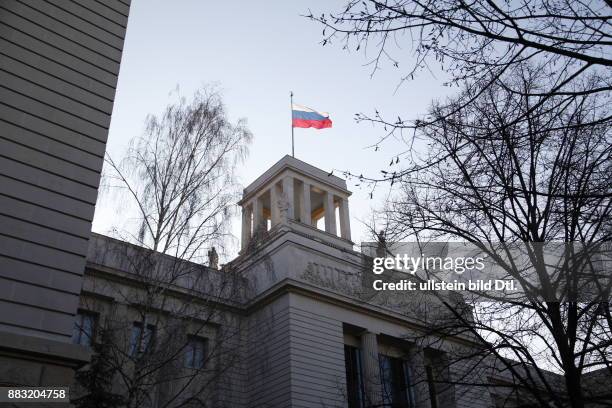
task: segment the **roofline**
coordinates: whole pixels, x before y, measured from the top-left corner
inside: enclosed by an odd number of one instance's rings
[[[310,164],[289,155],[285,155],[261,175],[243,189],[243,196],[236,204],[241,205],[256,193],[268,182],[287,169],[291,169],[314,179],[322,184],[325,184],[349,196],[352,194],[347,188],[345,180],[330,173],[328,173]]]

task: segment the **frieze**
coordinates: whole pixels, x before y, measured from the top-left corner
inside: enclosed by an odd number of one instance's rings
[[[387,308],[407,316],[411,316],[418,312],[422,312],[422,305],[428,302],[424,299],[420,299],[419,295],[402,293],[393,291],[374,291],[371,284],[372,276],[368,269],[350,271],[314,262],[309,262],[306,268],[299,278],[319,287],[331,290],[340,294],[346,295],[366,303]]]

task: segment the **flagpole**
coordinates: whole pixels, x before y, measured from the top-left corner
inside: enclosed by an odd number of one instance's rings
[[[294,150],[294,129],[292,121],[291,123],[291,135],[292,153],[292,157],[295,157]],[[290,91],[290,105],[291,113],[293,110],[293,93],[294,92]]]

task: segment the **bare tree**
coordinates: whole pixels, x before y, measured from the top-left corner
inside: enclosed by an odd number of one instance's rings
[[[382,214],[387,224],[386,240],[461,241],[473,244],[493,259],[507,275],[519,282],[524,296],[517,298],[490,297],[468,316],[458,311],[449,319],[426,323],[434,335],[444,337],[468,332],[483,343],[479,353],[495,357],[495,363],[509,373],[510,383],[504,386],[529,394],[534,406],[583,407],[588,403],[612,404],[610,393],[589,394],[582,380],[588,371],[603,370],[609,376],[612,372],[612,318],[609,305],[612,281],[609,262],[612,227],[612,186],[610,182],[612,151],[609,123],[597,120],[608,112],[601,109],[598,98],[584,95],[573,97],[568,103],[565,96],[555,95],[533,109],[534,94],[548,81],[542,73],[522,64],[513,70],[514,75],[506,78],[515,89],[525,90],[519,95],[499,80],[474,99],[468,89],[451,104],[434,106],[430,113],[435,122],[415,133],[416,144],[426,147],[413,157],[402,173],[392,175],[398,189]],[[565,244],[561,261],[547,270],[546,243]],[[558,384],[548,370],[563,373],[564,383]],[[458,111],[454,108],[466,98],[474,100]],[[524,248],[521,258],[512,254],[511,248]],[[444,301],[452,313],[457,307]],[[607,255],[608,263],[596,263]]]
[[[532,95],[542,97],[537,103],[542,103],[551,95],[566,96],[597,94],[608,99],[611,86],[610,67],[612,63],[610,48],[612,44],[611,5],[606,1],[539,0],[512,2],[477,1],[399,0],[365,1],[349,0],[341,12],[314,16],[311,12],[308,17],[325,25],[323,45],[339,40],[349,49],[374,49],[371,63],[376,71],[382,63],[388,62],[399,68],[402,58],[396,55],[412,49],[411,60],[402,77],[402,81],[413,79],[420,70],[441,68],[449,78],[448,85],[469,86],[472,97],[455,106],[456,110],[470,103],[512,68],[527,62],[553,79],[545,88],[531,89]],[[374,116],[359,114],[358,119],[384,124],[389,129],[412,129],[428,125],[433,118],[387,120],[378,110]],[[509,87],[510,91],[522,94],[525,89]]]
[[[391,185],[395,192],[381,216],[387,228],[387,240],[416,239],[443,239],[471,242],[496,257],[509,275],[518,279],[527,298],[520,302],[490,302],[467,320],[456,312],[454,318],[429,327],[439,335],[468,332],[482,340],[485,354],[492,355],[510,376],[508,396],[527,393],[533,407],[547,405],[581,407],[589,403],[610,404],[610,394],[592,395],[584,386],[592,370],[599,369],[609,376],[611,337],[609,265],[598,276],[583,254],[572,253],[567,264],[560,265],[553,277],[541,268],[544,242],[555,241],[579,246],[600,251],[608,244],[612,230],[610,214],[612,193],[608,176],[611,170],[610,109],[610,43],[612,32],[609,1],[582,2],[541,0],[513,2],[476,1],[468,2],[395,0],[385,1],[348,1],[339,14],[307,15],[324,26],[324,46],[338,40],[347,48],[375,50],[371,63],[375,71],[386,61],[399,68],[403,59],[397,56],[407,48],[413,51],[409,68],[403,73],[402,81],[410,80],[423,69],[442,70],[459,92],[444,102],[436,102],[424,117],[388,119],[376,110],[374,115],[358,114],[356,119],[381,125],[386,133],[374,144],[375,150],[390,136],[397,136],[406,142],[406,151],[398,151],[380,176],[346,174],[374,187],[380,184]],[[499,255],[507,244],[524,243],[537,278],[534,286],[513,265],[505,264]],[[564,374],[561,386],[539,365],[544,357],[549,368]],[[585,278],[594,288],[586,298],[582,290]]]
[[[230,370],[235,363],[240,340],[240,322],[230,311],[242,298],[243,280],[228,269],[218,270],[216,248],[222,248],[229,237],[230,218],[239,192],[234,173],[235,166],[244,158],[251,135],[244,120],[231,124],[220,96],[211,87],[196,92],[190,102],[183,98],[167,107],[161,116],[148,116],[144,136],[133,139],[126,158],[119,163],[107,156],[107,180],[134,204],[137,228],[117,231],[122,241],[101,239],[93,245],[92,263],[116,265],[113,279],[101,274],[93,267],[88,269],[84,292],[91,294],[90,307],[105,308],[101,340],[107,343],[99,347],[98,367],[113,379],[112,389],[123,397],[117,406],[138,407],[154,405],[158,407],[207,406],[224,372]],[[118,302],[103,307],[95,295],[99,291],[111,294]],[[80,398],[80,406],[98,406],[92,398]],[[202,265],[208,252],[209,266]],[[121,215],[132,216],[126,209]]]
[[[133,139],[126,158],[118,164],[109,155],[105,160],[110,171],[107,178],[116,180],[137,206],[139,227],[137,234],[130,233],[122,236],[126,240],[154,251],[188,260],[203,260],[204,248],[222,244],[228,236],[229,220],[238,189],[234,175],[235,166],[247,153],[246,147],[252,138],[243,118],[234,125],[230,123],[219,94],[209,87],[197,92],[189,103],[183,97],[177,103],[169,105],[161,116],[148,116],[146,123],[146,130],[143,136]]]

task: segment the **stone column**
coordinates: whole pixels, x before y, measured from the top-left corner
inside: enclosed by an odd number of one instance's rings
[[[270,189],[270,199],[271,221],[271,227],[278,224],[280,217],[280,213],[278,203],[279,198],[277,185],[273,184]]]
[[[260,197],[255,197],[253,200],[252,209],[253,207],[253,233],[255,233],[261,225],[263,225],[264,220],[263,215],[263,208]]]
[[[247,206],[245,204],[242,208],[242,215],[241,246],[242,249],[246,248],[250,239],[251,231],[251,221],[250,212]]]
[[[344,198],[341,200],[341,204],[339,208],[340,225],[341,237],[350,241],[351,240],[350,221],[348,202],[348,199]]]
[[[334,196],[332,192],[326,191],[324,199],[325,227],[325,231],[334,235],[337,235],[336,221],[335,216],[335,211]]]
[[[423,348],[414,345],[409,352],[409,363],[411,370],[411,375],[410,384],[412,384],[416,404],[416,408],[431,408],[431,404],[429,392],[429,386],[427,377],[424,352]]]
[[[311,212],[312,212],[311,207],[310,184],[306,182],[303,182],[302,198],[301,207],[301,211],[300,218],[301,222],[310,226],[312,225]]]
[[[288,202],[288,206],[287,219],[295,219],[294,214],[294,194],[293,181],[293,177],[289,176],[285,176],[282,181],[283,185],[283,192],[285,195]]]
[[[382,400],[380,372],[377,337],[375,333],[369,332],[364,332],[361,336],[362,364],[363,370],[363,381],[364,383],[366,407],[372,406],[376,407],[382,405]]]

